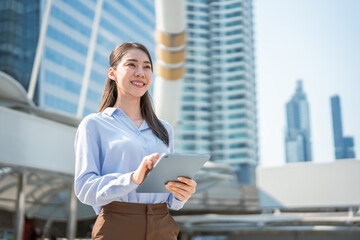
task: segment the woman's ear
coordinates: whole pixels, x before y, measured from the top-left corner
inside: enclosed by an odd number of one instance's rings
[[[116,81],[116,76],[115,71],[111,66],[108,71],[108,76],[110,80]]]

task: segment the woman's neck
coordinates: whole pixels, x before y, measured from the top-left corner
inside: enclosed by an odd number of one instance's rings
[[[140,108],[140,98],[133,98],[118,96],[118,97],[113,107],[115,107],[123,110],[126,115],[133,121],[138,121],[143,119],[142,116]]]

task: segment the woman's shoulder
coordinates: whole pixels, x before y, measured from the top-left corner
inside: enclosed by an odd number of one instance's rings
[[[102,113],[100,112],[98,113],[92,113],[88,115],[83,118],[79,125],[79,128],[84,128],[88,129],[89,128],[94,127],[100,122],[102,117]]]

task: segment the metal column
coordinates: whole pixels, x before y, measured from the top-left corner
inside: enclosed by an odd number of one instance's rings
[[[76,235],[77,215],[77,201],[74,190],[74,186],[75,185],[71,184],[69,195],[69,216],[67,230],[67,236],[69,240],[71,240],[75,239]]]
[[[48,1],[44,15],[41,25],[41,28],[35,56],[33,67],[29,84],[28,93],[27,95],[30,100],[32,100],[34,95],[37,80],[40,64],[41,59],[44,46],[45,38],[47,30],[48,22],[51,10],[52,2],[52,0],[48,0]]]
[[[89,44],[87,56],[86,60],[84,73],[82,81],[82,85],[80,94],[78,107],[76,117],[80,119],[84,113],[84,109],[85,105],[87,92],[90,79],[91,72],[96,43],[101,15],[102,8],[103,4],[103,0],[97,0],[96,8],[93,22],[92,27],[91,36]]]
[[[16,231],[15,236],[16,234],[16,240],[22,240],[23,236],[24,225],[25,213],[25,200],[26,176],[28,175],[24,172],[19,174],[18,179],[17,199],[17,205],[16,226]]]

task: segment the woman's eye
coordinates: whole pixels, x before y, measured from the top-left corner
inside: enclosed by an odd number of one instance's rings
[[[150,69],[152,68],[149,66],[145,66],[145,68]]]
[[[130,63],[126,65],[129,66],[135,67],[135,64],[131,63]]]

